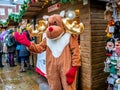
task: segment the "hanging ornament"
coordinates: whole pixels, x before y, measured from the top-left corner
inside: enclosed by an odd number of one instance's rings
[[[109,66],[110,62],[110,58],[109,59],[108,56],[104,62],[105,67],[104,68],[104,72],[109,72],[110,70]]]
[[[117,68],[116,70],[117,60],[115,59],[111,59],[110,66],[110,73],[113,74],[117,74]]]
[[[107,3],[106,6],[106,10],[104,12],[104,19],[108,21],[112,19],[113,10],[112,9],[112,3]]]
[[[112,56],[115,46],[115,40],[113,38],[109,38],[106,43],[106,48],[105,46],[106,52],[106,56],[110,57],[111,56]]]
[[[83,0],[83,5],[87,5],[88,4],[88,0]]]
[[[114,34],[113,32],[114,38],[119,38],[120,40],[120,21],[116,21],[114,25]]]
[[[107,27],[105,31],[107,33],[106,36],[110,38],[113,36],[114,30],[114,20],[113,19],[109,21],[108,20],[108,24]]]

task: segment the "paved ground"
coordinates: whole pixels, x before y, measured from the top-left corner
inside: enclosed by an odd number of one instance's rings
[[[19,71],[19,67],[21,66],[17,65],[16,67],[9,67],[9,64],[8,64],[4,62],[4,66],[5,64],[4,68],[0,68],[0,90],[49,90],[49,87],[46,79],[39,75],[34,71],[34,68],[31,69],[33,70],[30,70],[24,73],[20,73]]]

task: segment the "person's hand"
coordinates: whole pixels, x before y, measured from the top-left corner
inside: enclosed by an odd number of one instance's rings
[[[21,35],[17,32],[15,32],[14,35],[15,40],[20,43],[28,47],[30,46],[31,42],[27,39],[26,32],[23,32]]]
[[[67,81],[68,85],[71,85],[75,79],[76,72],[78,69],[78,67],[77,66],[73,66],[73,68],[72,66],[66,74]]]

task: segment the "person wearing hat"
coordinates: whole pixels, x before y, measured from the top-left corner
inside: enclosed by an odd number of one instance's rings
[[[109,38],[106,43],[107,43],[105,48],[106,50],[106,56],[109,56],[107,57],[112,56],[115,46],[115,40],[113,38]]]

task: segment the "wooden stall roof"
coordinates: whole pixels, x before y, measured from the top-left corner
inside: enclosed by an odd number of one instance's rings
[[[29,4],[29,5],[24,15],[23,16],[24,19],[30,19],[35,17],[40,14],[41,11],[45,8],[50,7],[48,6],[52,5],[51,1],[49,1],[49,2],[45,4],[45,1],[39,1],[41,2],[36,2],[32,4]],[[57,0],[56,4],[58,2]]]
[[[100,1],[109,2],[111,0],[97,0]]]
[[[8,26],[17,26],[18,24],[18,23],[11,20],[10,19]]]
[[[51,0],[48,3],[45,4],[45,0],[42,1],[42,0],[38,2],[36,2],[32,4],[29,4],[28,8],[27,9],[24,15],[23,16],[24,19],[30,19],[33,18],[39,15],[40,13],[43,9],[46,8],[52,5]],[[109,0],[98,0],[98,1],[108,2]],[[59,2],[59,0],[56,0],[56,3],[58,3]],[[55,3],[54,3],[55,4]],[[45,4],[45,5],[44,5]]]

